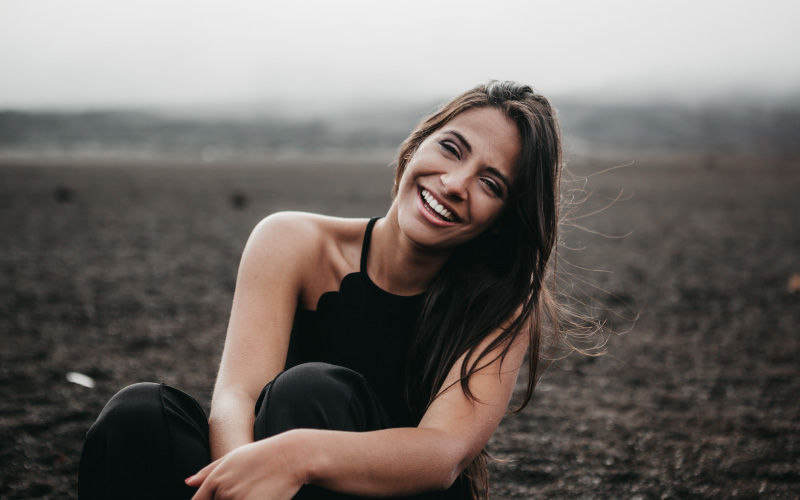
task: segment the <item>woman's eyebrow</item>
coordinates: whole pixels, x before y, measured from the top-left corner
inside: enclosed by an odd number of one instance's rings
[[[472,150],[470,143],[464,138],[464,137],[460,132],[450,129],[449,129],[444,132],[454,135],[464,146],[471,154]]]

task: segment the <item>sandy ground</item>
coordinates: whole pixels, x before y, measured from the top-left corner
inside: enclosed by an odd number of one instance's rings
[[[585,250],[562,250],[562,269],[576,274],[570,280],[606,307],[598,313],[621,331],[631,326],[624,318],[640,314],[634,328],[624,335],[611,335],[605,357],[571,356],[551,366],[529,407],[504,421],[489,445],[492,453],[508,462],[492,466],[493,499],[539,499],[796,498],[800,489],[800,380],[797,360],[800,355],[800,290],[792,291],[792,276],[800,275],[800,162],[796,159],[687,159],[647,160],[591,178],[592,198],[579,209],[588,214],[623,190],[624,200],[579,223],[615,238],[575,229],[566,239],[567,246]],[[380,215],[387,209],[392,172],[380,165],[164,166],[3,164],[0,173],[0,499],[76,498],[78,459],[83,436],[106,401],[124,385],[144,380],[163,381],[186,390],[207,406],[223,341],[239,256],[251,228],[269,212],[292,209],[348,216]],[[577,174],[603,170],[617,162],[574,162]],[[67,372],[85,373],[97,382],[93,390],[67,381]]]

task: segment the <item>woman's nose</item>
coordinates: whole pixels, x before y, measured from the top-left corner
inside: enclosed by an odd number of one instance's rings
[[[467,195],[467,180],[463,174],[459,174],[459,172],[449,172],[440,176],[440,181],[443,187],[444,194],[448,196],[460,199],[466,199]]]

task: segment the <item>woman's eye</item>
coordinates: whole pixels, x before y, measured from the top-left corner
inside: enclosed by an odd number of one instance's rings
[[[443,141],[441,142],[440,143],[441,147],[445,149],[448,152],[460,160],[460,156],[458,151],[456,147],[447,141]]]
[[[491,179],[483,179],[484,184],[491,190],[494,195],[498,197],[502,197],[502,191],[498,184],[493,180]]]

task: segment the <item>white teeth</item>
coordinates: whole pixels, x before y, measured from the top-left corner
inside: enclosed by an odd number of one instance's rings
[[[428,205],[437,213],[447,220],[453,222],[452,214],[449,210],[445,209],[443,205],[439,204],[433,196],[428,191],[423,189],[421,192],[423,198]]]

